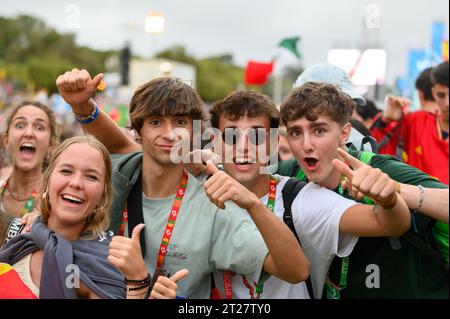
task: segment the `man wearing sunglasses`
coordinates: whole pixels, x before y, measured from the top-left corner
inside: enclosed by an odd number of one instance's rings
[[[212,176],[203,183],[210,200],[220,206],[225,204],[221,196],[226,194],[228,188],[237,187],[230,181],[237,181],[242,185],[240,197],[251,197],[256,195],[268,210],[273,210],[276,217],[281,218],[284,211],[282,196],[282,190],[288,179],[278,176],[273,176],[266,173],[271,155],[276,156],[276,131],[271,133],[271,128],[277,129],[279,125],[279,113],[272,101],[260,93],[252,91],[236,91],[214,105],[211,111],[211,124],[215,130],[212,138],[215,150],[221,158],[226,175],[231,178],[221,183],[221,176],[212,162],[208,162],[207,169]],[[380,207],[375,216],[371,206],[357,204],[353,201],[345,199],[328,190],[311,183],[304,187],[292,204],[292,212],[296,230],[311,265],[311,274],[314,296],[320,299],[329,265],[336,254],[344,256],[348,255],[357,241],[357,236],[366,235],[399,235],[409,227],[409,213],[402,198],[396,194],[394,185],[387,180],[381,184],[372,170],[365,169],[345,172],[350,176],[367,176],[380,186],[379,193],[370,195],[379,198]],[[309,298],[308,290],[305,283],[292,284],[272,276],[264,285],[256,284],[249,276],[234,275],[226,271],[214,273],[217,280],[217,286],[220,290],[225,283],[229,289],[224,289],[223,296],[227,298],[247,298],[251,297],[272,298]],[[110,138],[114,134],[119,136],[119,128],[109,117],[103,116],[94,122],[97,128],[90,126],[89,132],[108,144],[109,148],[124,152],[135,150],[141,146],[135,145],[130,149],[131,141],[120,138]],[[272,228],[266,222],[260,230],[263,234]],[[252,250],[253,243],[247,242],[241,249]],[[107,136],[96,130],[108,126]],[[287,244],[285,234],[278,239],[281,244]],[[289,228],[283,228],[291,234]]]
[[[383,236],[387,233],[399,235],[405,230],[404,226],[409,225],[409,214],[405,214],[403,199],[397,197],[393,182],[388,179],[381,183],[374,170],[362,166],[352,172],[345,172],[355,178],[360,178],[364,176],[380,187],[378,193],[366,194],[378,198],[384,189],[386,193],[381,204],[387,209],[382,208],[379,214],[375,215],[371,206],[355,204],[314,183],[310,183],[303,187],[292,203],[292,215],[296,232],[310,264],[310,273],[314,298],[321,298],[328,268],[335,255],[346,256],[350,254],[359,236]],[[279,113],[274,104],[268,97],[257,91],[234,91],[224,99],[215,103],[210,110],[212,127],[222,132],[221,137],[213,137],[214,150],[220,154],[225,172],[235,179],[260,198],[263,203],[270,207],[278,218],[283,219],[284,207],[282,191],[289,179],[282,176],[267,174],[267,167],[273,155],[276,159],[277,139],[276,129],[279,125]],[[217,271],[214,275],[216,285],[224,297],[247,298],[283,299],[312,297],[305,282],[298,284],[290,284],[272,276],[262,285],[257,285],[241,275],[227,272]],[[394,206],[385,204],[393,198],[399,200]],[[353,103],[349,97],[344,102],[349,104]]]
[[[75,69],[58,77],[57,86],[64,100],[70,104],[84,131],[93,134],[111,149],[111,145],[122,145],[117,151],[122,154],[113,158],[113,176],[114,197],[111,211],[110,224],[115,234],[120,235],[116,242],[121,244],[129,253],[117,256],[113,254],[118,250],[110,245],[110,260],[122,260],[122,264],[135,272],[135,277],[129,280],[142,282],[148,273],[153,275],[159,270],[166,270],[173,274],[186,267],[190,274],[178,285],[178,295],[187,298],[209,298],[211,287],[211,272],[216,269],[233,269],[238,272],[243,271],[256,281],[264,281],[268,274],[278,276],[290,282],[301,282],[309,276],[309,265],[298,243],[288,227],[276,218],[256,197],[226,174],[216,169],[210,179],[203,185],[184,169],[184,165],[173,161],[172,154],[177,153],[179,145],[192,141],[194,133],[194,120],[204,119],[203,101],[195,90],[179,79],[157,78],[146,83],[136,90],[130,104],[130,116],[133,127],[142,139],[142,146],[130,140],[106,114],[100,111],[92,98],[101,79],[101,74],[92,79],[87,71]],[[133,220],[138,216],[139,212],[145,227],[140,237],[145,237],[144,253],[145,267],[137,269],[129,266],[142,257],[137,236],[129,236],[143,229],[141,224],[132,227]]]

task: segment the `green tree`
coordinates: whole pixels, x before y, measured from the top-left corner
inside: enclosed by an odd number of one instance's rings
[[[44,88],[52,92],[56,90],[55,80],[58,75],[75,67],[88,69],[93,73],[103,72],[104,68],[104,63],[106,59],[113,51],[102,52],[85,47],[80,47],[75,43],[75,34],[60,34],[54,29],[47,26],[44,21],[34,17],[23,15],[13,18],[0,17],[0,67],[6,70],[7,77],[15,82],[19,87],[26,88],[30,83],[37,89]]]
[[[220,56],[197,59],[187,53],[184,47],[180,46],[175,46],[155,55],[159,58],[164,58],[192,65],[196,68],[197,74],[197,81],[196,86],[197,90],[205,102],[212,102],[223,98],[232,91],[242,84],[244,75],[243,69],[232,64],[232,55],[226,54]]]

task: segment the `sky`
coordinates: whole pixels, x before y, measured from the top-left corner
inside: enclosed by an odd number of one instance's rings
[[[431,42],[431,25],[433,21],[445,22],[448,34],[449,15],[449,0],[239,0],[57,0],[0,0],[0,16],[14,16],[18,14],[28,14],[42,18],[49,25],[62,32],[72,32],[76,34],[77,43],[99,49],[119,49],[129,40],[133,52],[142,56],[148,56],[175,45],[183,45],[190,54],[199,58],[213,55],[232,54],[236,64],[244,66],[248,60],[269,61],[273,58],[278,43],[285,37],[300,36],[299,48],[303,57],[302,64],[306,66],[325,61],[329,49],[345,49],[382,48],[388,53],[387,84],[392,84],[397,76],[406,74],[408,50],[428,47]],[[144,29],[144,18],[151,11],[161,12],[165,18],[165,28],[163,33],[156,35],[147,34]]]

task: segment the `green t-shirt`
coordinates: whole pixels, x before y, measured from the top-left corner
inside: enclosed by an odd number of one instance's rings
[[[347,280],[347,287],[341,291],[341,298],[345,299],[368,298],[448,298],[448,277],[444,272],[442,265],[437,264],[404,239],[399,237],[401,249],[394,249],[389,238],[383,237],[379,238],[360,238],[349,258],[349,266]],[[375,168],[379,168],[393,179],[402,183],[432,188],[448,188],[448,186],[441,183],[415,168],[403,163],[392,156],[378,155],[373,156],[368,164]],[[437,250],[446,251],[448,256],[448,242],[439,244],[435,239],[435,233],[440,232],[443,237],[448,236],[448,224],[438,222],[422,214],[412,212],[412,226],[409,231],[420,237],[425,242]],[[273,166],[272,170],[281,175],[290,176],[301,176],[299,164],[293,159],[279,163],[277,171]],[[372,272],[369,265],[377,265],[380,273],[380,288],[368,288],[365,281]],[[330,278],[332,282],[339,283],[340,279],[342,259],[336,257],[330,268]],[[345,191],[344,197],[349,197]],[[355,156],[355,152],[350,152]],[[338,188],[334,190],[338,192]]]
[[[177,295],[186,298],[209,298],[211,289],[211,273],[216,270],[231,270],[237,273],[244,274],[249,280],[256,281],[267,279],[266,273],[262,272],[264,260],[268,254],[268,250],[257,228],[247,213],[232,202],[227,202],[224,210],[217,208],[207,197],[202,184],[193,176],[189,175],[188,182],[185,193],[162,268],[172,275],[186,267],[189,271],[188,276],[178,282]],[[158,253],[162,237],[166,227],[174,196],[162,199],[150,199],[143,194],[142,198],[146,249],[145,263],[148,272],[153,275],[156,269]],[[113,167],[113,179],[117,178],[117,170],[121,171],[121,175],[130,177],[135,176],[131,169],[123,169],[128,166],[123,162],[136,159],[132,154],[127,158],[114,156]],[[118,207],[118,200],[126,201],[126,193],[120,195],[117,189],[113,207]],[[112,222],[112,229],[120,228]],[[121,189],[126,188],[127,183],[123,183]],[[133,165],[134,169],[138,169],[140,165]],[[119,220],[112,217],[112,221]],[[127,227],[124,234],[128,234]]]

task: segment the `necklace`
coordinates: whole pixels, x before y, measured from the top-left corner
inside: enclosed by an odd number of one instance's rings
[[[23,208],[18,212],[17,216],[23,216],[26,214],[31,212],[34,208],[36,204],[37,190],[33,190],[30,197],[27,199],[25,204]],[[8,186],[9,184],[10,178],[8,178],[0,188],[0,206],[4,211],[3,204],[3,197],[6,190],[8,189],[8,192],[11,196],[11,198],[15,199],[11,193]],[[25,200],[16,199],[16,200],[20,201],[24,201]]]
[[[6,190],[8,195],[13,199],[17,201],[23,201],[28,200],[30,196],[24,197],[26,198],[21,198],[13,194],[13,193],[10,188],[10,184],[8,183],[6,186]]]

